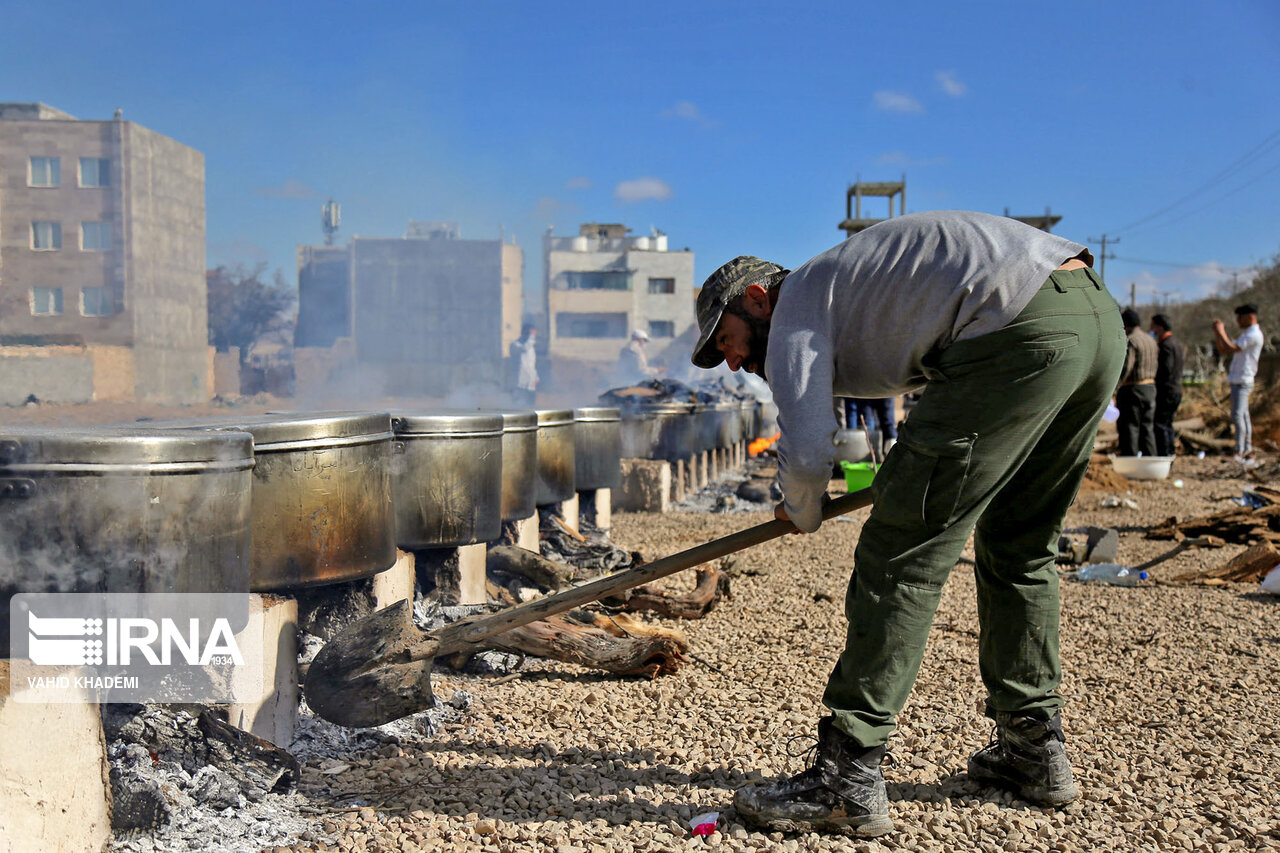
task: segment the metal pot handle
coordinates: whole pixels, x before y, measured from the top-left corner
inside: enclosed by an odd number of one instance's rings
[[[36,493],[36,485],[34,480],[23,478],[0,478],[0,499],[8,498],[25,499],[33,497]]]

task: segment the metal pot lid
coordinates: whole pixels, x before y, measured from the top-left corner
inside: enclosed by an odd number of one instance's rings
[[[585,407],[574,409],[574,417],[576,422],[615,422],[621,419],[620,409],[616,408],[602,407]]]
[[[477,437],[500,436],[504,429],[504,414],[471,410],[443,408],[409,413],[393,412],[391,419],[392,428],[396,436],[430,436]]]
[[[562,426],[572,424],[574,420],[574,412],[570,409],[540,409],[536,411],[537,421],[539,428],[546,427]]]
[[[8,473],[106,470],[115,467],[132,467],[162,472],[166,470],[241,470],[253,465],[253,436],[244,431],[222,430],[215,432],[168,430],[145,427],[112,426],[97,428],[59,428],[11,427],[0,430],[0,470]]]
[[[504,433],[519,433],[536,431],[538,424],[537,413],[532,410],[514,410],[510,411],[501,411]]]
[[[534,432],[537,427],[537,419],[536,412],[531,409],[506,409],[494,407],[469,410],[475,413],[492,415],[494,414],[501,415],[503,422],[503,433],[509,433]]]
[[[256,452],[265,451],[340,446],[392,439],[390,414],[383,412],[282,412],[259,414],[225,415],[168,421],[148,422],[148,426],[170,429],[236,429],[253,435]]]

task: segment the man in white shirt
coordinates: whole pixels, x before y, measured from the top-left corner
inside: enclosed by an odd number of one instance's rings
[[[516,375],[513,396],[518,405],[533,407],[536,402],[536,390],[538,383],[538,374],[536,360],[536,327],[531,324],[525,324],[522,330],[522,337],[510,345],[510,356]]]
[[[1233,355],[1228,370],[1228,380],[1231,390],[1231,415],[1235,433],[1235,451],[1237,459],[1243,461],[1251,457],[1253,450],[1251,442],[1251,420],[1249,410],[1249,399],[1258,367],[1259,358],[1264,338],[1258,322],[1256,305],[1244,304],[1235,308],[1236,322],[1245,331],[1233,341],[1226,334],[1225,324],[1218,318],[1213,319],[1215,346],[1221,355]]]

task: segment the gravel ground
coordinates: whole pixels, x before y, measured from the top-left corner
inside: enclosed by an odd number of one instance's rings
[[[351,767],[337,777],[308,762],[302,791],[367,788],[373,808],[328,816],[316,836],[337,841],[277,849],[557,851],[726,849],[731,850],[1219,850],[1280,849],[1280,717],[1274,688],[1280,656],[1280,599],[1256,593],[1253,585],[1172,586],[1158,580],[1201,563],[1216,565],[1244,548],[1188,552],[1154,570],[1155,581],[1136,588],[1063,582],[1064,719],[1082,800],[1064,809],[1041,809],[969,782],[962,772],[968,755],[985,744],[992,728],[982,715],[972,571],[960,564],[945,589],[920,677],[889,747],[895,763],[885,769],[897,833],[872,842],[822,835],[762,834],[741,826],[731,806],[732,792],[744,783],[797,771],[822,709],[819,698],[844,633],[842,599],[864,510],[809,536],[788,536],[737,556],[732,597],[702,621],[680,623],[702,661],[659,681],[620,680],[564,664],[533,660],[514,677],[435,674],[436,694],[471,693],[469,717],[445,724],[433,737],[343,759]],[[1144,527],[1169,517],[1218,512],[1250,482],[1241,468],[1223,460],[1178,459],[1171,480],[1130,486],[1137,508],[1100,506],[1108,491],[1083,491],[1067,525],[1097,524],[1121,529],[1119,562],[1138,563],[1173,545],[1141,538]],[[615,514],[613,540],[652,558],[767,520],[767,513],[717,513]],[[688,820],[710,810],[721,813],[720,831],[705,839],[691,837]]]

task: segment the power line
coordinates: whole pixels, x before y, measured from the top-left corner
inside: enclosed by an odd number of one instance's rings
[[[1229,190],[1218,197],[1180,216],[1162,223],[1167,226],[1183,220],[1225,200],[1236,193],[1256,183],[1269,174],[1280,168],[1280,162],[1278,162],[1253,178]],[[1139,229],[1139,233],[1146,229]]]
[[[1270,134],[1230,164],[1208,179],[1198,187],[1180,198],[1153,213],[1132,222],[1120,228],[1110,229],[1108,233],[1122,233],[1155,219],[1176,208],[1206,191],[1220,181],[1245,168],[1280,146],[1280,128]],[[1247,182],[1242,188],[1252,182]],[[1273,170],[1269,169],[1264,175]]]
[[[1189,263],[1175,262],[1133,258],[1111,255],[1111,259],[1131,263],[1191,269],[1198,268],[1202,268],[1213,264],[1213,262]],[[1216,265],[1218,270],[1235,270],[1242,269],[1245,267],[1236,267],[1221,265]]]

